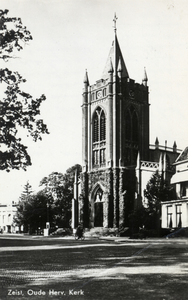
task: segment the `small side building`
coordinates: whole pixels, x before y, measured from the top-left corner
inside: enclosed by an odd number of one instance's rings
[[[171,180],[171,184],[174,185],[176,192],[177,199],[173,199],[170,201],[162,202],[161,206],[162,210],[162,228],[175,228],[188,227],[188,147],[186,147],[181,153],[178,157],[173,165],[175,166],[175,173],[172,177]]]
[[[175,168],[174,163],[181,152],[178,148],[175,141],[172,147],[167,146],[167,141],[165,141],[165,147],[159,144],[158,138],[156,138],[155,145],[149,145],[149,160],[141,160],[138,152],[136,170],[136,182],[137,182],[135,202],[135,207],[138,207],[140,205],[146,205],[147,201],[144,196],[144,191],[148,182],[151,178],[153,174],[157,171],[161,174],[163,174],[163,179],[170,183],[170,181],[175,172]]]
[[[15,215],[17,211],[17,204],[13,203],[9,205],[6,205],[0,204],[0,231],[6,233],[16,233],[18,227],[14,226],[14,222],[13,220]]]

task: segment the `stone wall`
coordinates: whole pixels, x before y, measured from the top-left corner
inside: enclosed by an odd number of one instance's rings
[[[81,210],[80,214],[84,227],[94,227],[94,204],[96,192],[99,187],[103,190],[103,227],[108,228],[117,228],[121,226],[125,227],[129,225],[129,221],[128,217],[130,212],[134,207],[134,202],[136,182],[135,170],[131,170],[123,168],[109,168],[107,169],[97,169],[91,172],[86,172],[81,174],[81,185],[80,206]]]

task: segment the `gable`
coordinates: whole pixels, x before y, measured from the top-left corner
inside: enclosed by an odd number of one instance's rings
[[[186,147],[181,153],[178,157],[176,161],[176,163],[179,162],[186,160],[188,160],[188,147]]]

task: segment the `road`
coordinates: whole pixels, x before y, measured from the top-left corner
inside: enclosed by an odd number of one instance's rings
[[[76,241],[72,238],[52,238],[9,235],[10,236],[0,235],[0,299],[12,299],[16,300],[23,299],[66,299],[71,300],[82,299],[91,300],[112,299],[163,300],[182,300],[187,299],[188,290],[187,286],[188,274],[188,263],[187,259],[188,255],[187,249],[188,243],[188,239],[138,240],[110,240],[88,239],[84,241]]]

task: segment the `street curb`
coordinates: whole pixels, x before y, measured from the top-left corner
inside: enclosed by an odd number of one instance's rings
[[[188,239],[186,238],[170,238],[170,239],[166,237],[158,239],[149,239],[151,238],[145,239],[132,239],[128,238],[112,237],[99,237],[100,240],[113,241],[119,243],[165,243],[176,242],[176,241],[184,243],[188,243]]]

